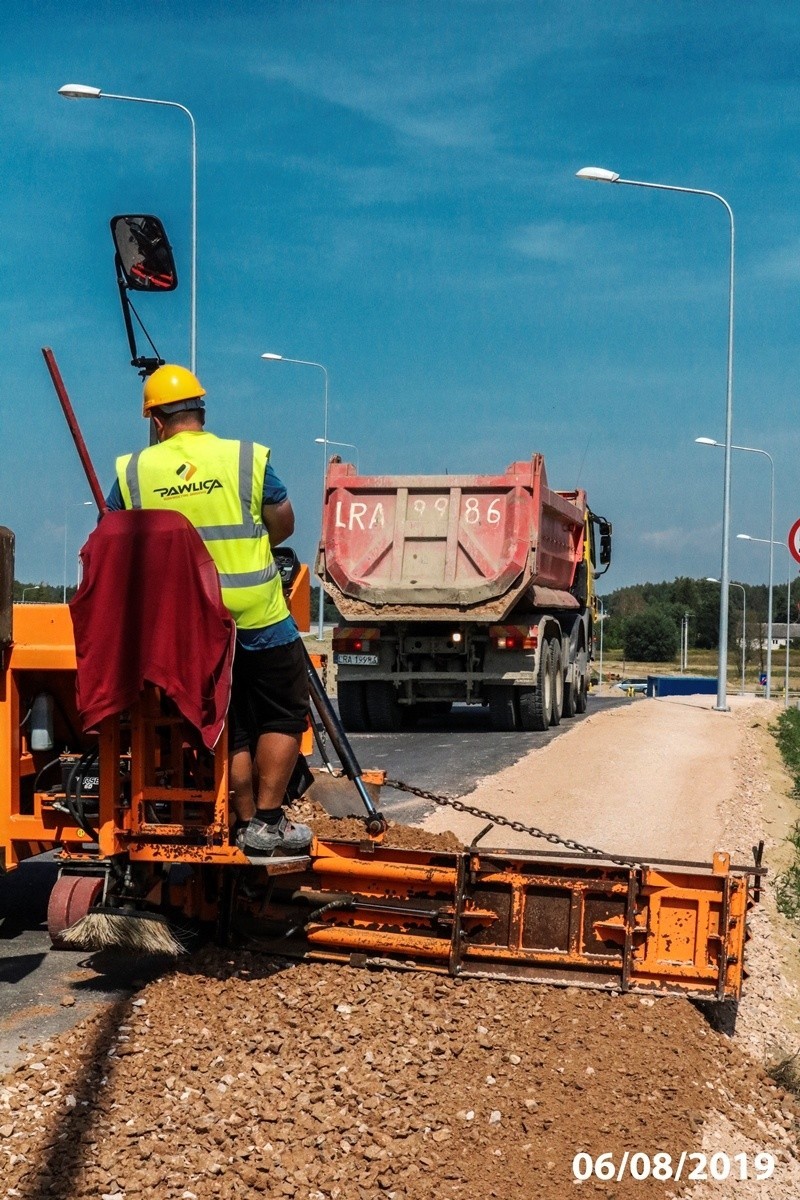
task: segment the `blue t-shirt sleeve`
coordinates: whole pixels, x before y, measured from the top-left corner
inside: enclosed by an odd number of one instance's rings
[[[288,498],[288,491],[280,479],[269,464],[267,464],[264,481],[262,497],[262,504],[271,505],[281,503]]]
[[[115,480],[114,484],[106,497],[106,504],[109,511],[122,511],[125,507],[119,481]]]

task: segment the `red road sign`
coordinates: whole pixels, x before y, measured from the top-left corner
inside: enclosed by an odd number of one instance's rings
[[[798,519],[791,528],[788,535],[788,547],[790,552],[795,560],[800,564],[800,519]]]

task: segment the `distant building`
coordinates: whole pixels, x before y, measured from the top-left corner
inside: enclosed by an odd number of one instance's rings
[[[772,649],[785,649],[787,636],[787,624],[773,622],[772,629]],[[765,623],[760,626],[761,641],[752,638],[750,645],[752,649],[767,648],[767,632],[769,626]],[[788,635],[790,642],[800,640],[800,623],[788,623]]]

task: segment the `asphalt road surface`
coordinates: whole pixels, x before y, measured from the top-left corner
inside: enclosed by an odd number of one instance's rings
[[[46,913],[50,891],[57,877],[57,867],[49,853],[27,861],[11,874],[0,876],[0,1075],[19,1058],[21,1041],[38,1042],[68,1027],[102,1006],[130,993],[144,981],[154,977],[164,969],[165,960],[90,955],[82,951],[53,951],[46,930]]]
[[[58,871],[49,854],[29,861],[7,876],[0,875],[0,1073],[19,1058],[21,1041],[36,1042],[70,1026],[101,1006],[115,1001],[164,969],[164,960],[91,955],[84,952],[52,951],[46,931],[47,901]],[[435,792],[455,796],[468,794],[478,781],[519,760],[532,748],[543,745],[602,708],[629,703],[626,698],[589,698],[588,712],[546,733],[500,733],[490,730],[487,710],[458,705],[447,719],[421,721],[417,729],[395,734],[350,735],[353,747],[363,769],[384,769],[388,776]],[[382,810],[393,820],[408,824],[419,823],[434,805],[386,788],[381,797]]]
[[[621,695],[616,697],[589,697],[587,712],[562,723],[545,733],[497,732],[490,728],[488,710],[475,706],[457,705],[447,718],[421,720],[415,729],[391,734],[348,734],[361,768],[385,770],[389,779],[397,779],[429,791],[454,797],[467,795],[480,780],[514,763],[536,747],[545,745],[596,712],[632,702]],[[434,804],[385,788],[380,797],[383,813],[394,820],[407,824],[418,824],[433,808]],[[312,765],[319,765],[319,755],[310,760]]]

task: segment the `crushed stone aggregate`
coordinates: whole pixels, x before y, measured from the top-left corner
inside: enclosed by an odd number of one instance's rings
[[[687,1000],[666,997],[645,1005],[635,996],[449,978],[423,972],[361,971],[333,964],[268,960],[248,952],[206,950],[143,989],[136,997],[39,1046],[0,1085],[0,1196],[88,1198],[115,1194],[127,1199],[151,1194],[171,1200],[258,1196],[304,1200],[429,1200],[430,1196],[475,1200],[529,1196],[552,1200],[571,1193],[573,1156],[580,1149],[592,1154],[694,1150],[712,1121],[726,1122],[751,1143],[784,1155],[779,1172],[797,1172],[798,1103],[769,1079]],[[630,1200],[666,1196],[662,1182],[625,1179],[599,1194]]]

